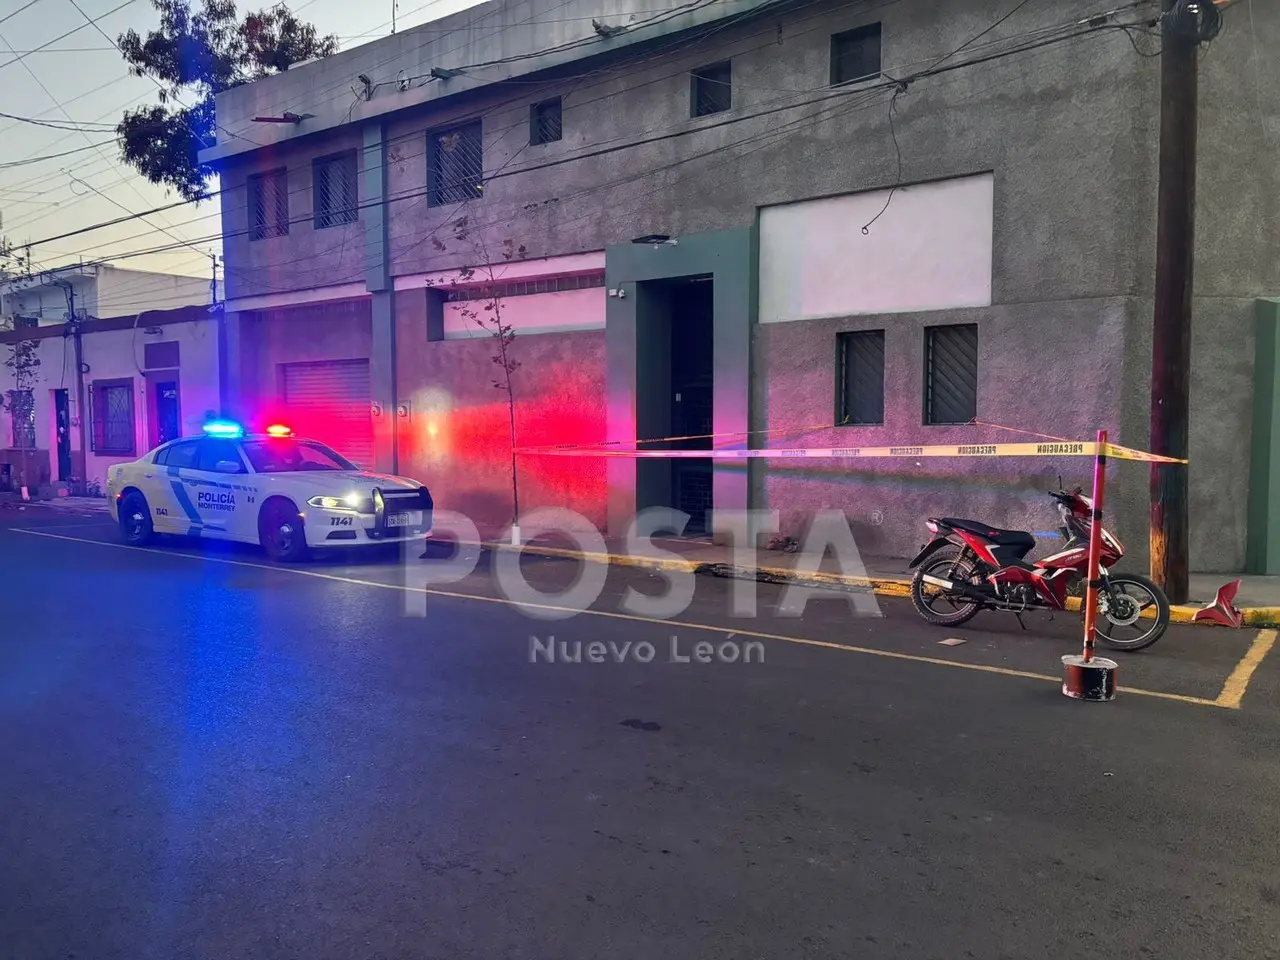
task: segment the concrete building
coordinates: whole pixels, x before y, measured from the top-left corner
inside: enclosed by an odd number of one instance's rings
[[[109,465],[133,459],[168,438],[197,430],[207,412],[219,408],[218,325],[209,308],[209,281],[183,276],[98,266],[69,267],[0,283],[0,491],[27,488],[32,495],[55,485],[86,492],[103,485]]]
[[[782,448],[986,444],[1032,434],[1088,440],[1102,426],[1121,444],[1148,446],[1159,75],[1150,28],[1160,4],[1029,5],[1010,18],[995,0],[706,1],[655,11],[637,0],[493,2],[219,95],[219,143],[202,155],[221,175],[227,291],[223,395],[245,416],[283,416],[381,466],[428,480],[439,503],[494,524],[511,518],[506,402],[492,384],[494,341],[467,316],[495,281],[504,322],[514,326],[517,443],[522,446],[717,433],[727,445]],[[1280,165],[1276,161],[1280,75],[1257,53],[1280,41],[1280,10],[1256,4],[1252,25],[1238,13],[1203,62],[1191,459],[1193,569],[1236,572],[1246,565],[1246,527],[1271,500],[1273,419],[1265,402],[1276,350],[1259,354],[1255,325],[1276,322],[1261,302],[1280,293]],[[1056,526],[1045,488],[1089,478],[1083,458],[683,461],[521,456],[521,507],[568,506],[619,535],[639,507],[673,504],[702,519],[703,509],[775,508],[792,536],[819,507],[845,509],[866,554],[913,553],[928,515],[970,516],[1039,532]],[[1147,470],[1138,464],[1113,467],[1109,517],[1138,565],[1147,561]]]

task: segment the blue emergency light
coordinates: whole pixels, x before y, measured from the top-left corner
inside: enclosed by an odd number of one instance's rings
[[[211,436],[222,438],[239,438],[243,436],[243,429],[241,425],[232,421],[220,420],[206,422],[203,428],[204,432]]]

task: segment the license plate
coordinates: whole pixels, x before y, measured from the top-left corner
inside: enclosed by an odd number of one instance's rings
[[[422,525],[422,512],[411,512],[400,514],[391,514],[386,517],[386,525],[388,528],[411,527]]]

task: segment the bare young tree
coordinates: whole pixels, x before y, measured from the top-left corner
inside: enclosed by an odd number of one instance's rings
[[[29,448],[34,446],[34,438],[26,427],[19,429],[20,421],[29,426],[34,410],[32,398],[40,365],[39,340],[29,339],[10,343],[3,365],[11,372],[13,385],[9,391],[0,391],[0,410],[8,410],[14,423],[12,439],[15,447]],[[31,273],[28,258],[18,252],[4,239],[0,237],[0,281],[29,278]],[[16,329],[16,317],[0,317],[0,331],[8,332]]]
[[[459,313],[465,320],[487,334],[494,342],[494,352],[491,359],[498,369],[492,382],[494,387],[504,392],[507,406],[512,493],[512,541],[519,544],[519,492],[516,447],[517,440],[514,375],[521,365],[512,352],[515,335],[512,325],[503,320],[502,276],[506,265],[525,258],[527,251],[525,245],[518,245],[510,238],[502,239],[496,252],[480,230],[474,228],[465,216],[450,224],[450,232],[455,250],[467,256],[469,264],[459,268],[450,282],[456,288],[465,288],[470,295],[460,301]],[[431,239],[437,253],[446,253],[451,245],[437,236]]]

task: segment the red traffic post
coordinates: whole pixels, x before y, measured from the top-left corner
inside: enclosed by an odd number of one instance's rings
[[[1115,673],[1118,665],[1115,661],[1094,656],[1094,651],[1099,590],[1102,586],[1100,564],[1107,443],[1108,431],[1100,430],[1097,434],[1097,451],[1095,456],[1086,593],[1084,603],[1084,641],[1082,655],[1065,655],[1062,659],[1064,674],[1062,694],[1075,699],[1094,701],[1108,701],[1114,699],[1116,690]]]

